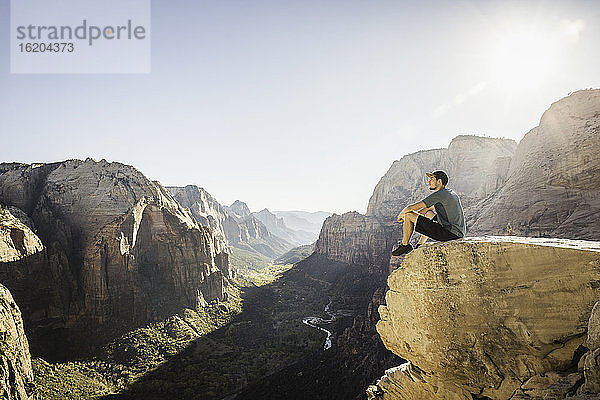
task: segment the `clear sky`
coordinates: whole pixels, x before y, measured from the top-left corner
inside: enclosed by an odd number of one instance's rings
[[[10,2],[0,0],[0,161],[41,162],[90,157],[134,165],[148,177],[169,185],[195,184],[205,188],[224,205],[241,198],[253,211],[263,208],[365,212],[372,190],[394,160],[417,150],[444,147],[459,133],[509,137],[518,140],[533,127],[550,104],[576,90],[600,86],[600,1],[310,1],[228,1],[152,1],[151,74],[130,75],[120,74],[41,75],[10,74]]]

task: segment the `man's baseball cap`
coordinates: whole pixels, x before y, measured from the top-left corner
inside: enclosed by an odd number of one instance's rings
[[[429,177],[434,177],[437,179],[442,180],[442,184],[445,186],[448,182],[448,178],[447,174],[443,171],[442,170],[438,170],[431,173],[427,172],[426,175]]]

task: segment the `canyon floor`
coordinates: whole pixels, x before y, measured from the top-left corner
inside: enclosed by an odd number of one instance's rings
[[[186,309],[167,319],[132,331],[107,344],[92,358],[52,364],[38,358],[33,361],[38,392],[44,399],[119,398],[163,398],[168,395],[178,394],[178,398],[193,399],[220,399],[231,395],[267,376],[322,353],[326,334],[301,323],[305,316],[328,317],[323,308],[329,301],[328,295],[319,289],[322,285],[318,283],[311,285],[295,278],[292,265],[281,266],[269,266],[260,270],[247,270],[227,288],[228,298],[227,302],[215,302],[200,310]],[[333,331],[338,331],[340,324],[348,323],[349,317],[341,317],[331,324]],[[333,298],[331,307],[334,311],[338,300]]]

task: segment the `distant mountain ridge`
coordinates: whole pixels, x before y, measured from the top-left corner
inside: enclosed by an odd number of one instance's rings
[[[223,206],[204,189],[193,185],[189,185],[185,187],[167,187],[167,189],[182,206],[188,208],[198,223],[212,228],[222,239],[225,245],[233,247],[239,250],[245,251],[272,259],[278,257],[295,246],[286,240],[271,233],[264,224],[254,216],[244,202],[237,200],[229,206]]]
[[[216,239],[222,241],[223,245],[232,247],[238,250],[238,255],[243,254],[252,257],[259,257],[265,262],[270,262],[296,247],[314,243],[318,237],[323,222],[331,213],[320,211],[315,212],[297,211],[278,211],[279,216],[265,208],[257,212],[251,212],[246,203],[240,200],[235,200],[230,206],[222,205],[203,188],[193,185],[182,187],[176,187],[170,186],[166,188],[182,206],[188,208],[193,216],[200,225],[209,227],[214,231]],[[295,228],[287,227],[287,220],[291,221]]]
[[[267,228],[271,232],[296,246],[300,246],[312,242],[314,234],[301,230],[293,230],[287,226],[283,218],[278,217],[266,208],[258,212],[252,214],[263,223]]]
[[[333,214],[332,212],[318,211],[313,212],[303,211],[292,210],[288,211],[272,211],[278,218],[282,218],[286,226],[295,231],[302,231],[303,233],[311,235],[312,241],[316,241],[319,235],[325,219]]]

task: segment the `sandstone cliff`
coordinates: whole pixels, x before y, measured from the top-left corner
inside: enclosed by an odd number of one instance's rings
[[[510,165],[506,182],[496,193],[475,206],[468,222],[470,231],[474,234],[502,233],[508,222],[519,235],[589,239],[599,239],[598,228],[600,224],[600,191],[597,184],[600,175],[600,90],[583,90],[575,93],[553,104],[542,116],[539,125],[526,134],[519,144]]]
[[[29,256],[43,250],[43,246],[40,240],[30,228],[16,216],[24,217],[24,213],[14,207],[10,210],[0,206],[0,259],[3,262],[15,261],[24,257]]]
[[[515,151],[516,145],[514,140],[462,135],[454,138],[446,149],[426,150],[407,155],[396,161],[392,165],[376,186],[368,204],[367,215],[379,217],[386,220],[393,219],[405,205],[421,200],[429,194],[425,179],[425,173],[440,169],[445,170],[451,178],[448,186],[457,192],[461,197],[463,207],[467,208],[476,201],[492,193],[504,184],[508,171],[509,162]]]
[[[275,258],[292,248],[292,244],[273,233],[252,213],[244,202],[237,200],[230,206],[223,206],[204,189],[193,185],[189,185],[185,187],[167,187],[177,202],[188,209],[199,224],[211,228],[215,234],[215,239],[224,247],[230,246],[262,255],[269,258]]]
[[[169,315],[183,307],[195,307],[207,300],[223,299],[226,277],[231,276],[227,253],[208,228],[199,226],[189,212],[178,204],[159,183],[150,181],[134,168],[123,164],[89,160],[84,161],[74,160],[44,165],[0,164],[0,202],[20,208],[29,216],[37,228],[37,233],[45,247],[44,251],[14,262],[0,263],[0,279],[10,289],[22,308],[28,332],[36,350],[43,353],[65,346],[72,334],[77,335],[79,344],[97,339],[90,332],[104,333],[128,328]],[[43,346],[46,341],[53,346]]]
[[[577,373],[577,365],[585,350],[588,321],[593,306],[600,296],[600,242],[510,237],[484,237],[424,246],[408,254],[400,266],[396,257],[392,261],[394,271],[388,279],[389,290],[386,294],[386,305],[379,308],[381,320],[376,327],[386,347],[410,363],[391,370],[369,392],[370,398],[393,399],[471,399],[475,398],[506,399],[559,398],[575,394],[581,383],[581,371]]]
[[[227,213],[224,207],[204,189],[194,185],[190,185],[183,187],[165,187],[178,203],[184,207],[188,208],[199,225],[211,228],[215,237],[215,241],[219,242],[221,246],[226,247],[228,244],[226,236],[223,228],[224,222],[228,217]]]
[[[10,400],[26,400],[33,399],[34,386],[33,381],[33,373],[28,343],[23,327],[23,323],[19,308],[14,301],[10,292],[2,285],[0,285],[0,398]],[[0,256],[0,260],[6,259]]]
[[[0,284],[0,395],[1,399],[20,400],[33,399],[33,373],[28,341],[25,335],[21,313],[10,292],[7,288]],[[0,262],[12,262],[36,253],[42,250],[41,242],[31,229],[14,216],[22,214],[18,211],[0,208]]]
[[[387,272],[387,264],[389,260],[391,247],[396,243],[399,232],[399,225],[382,223],[378,218],[363,215],[356,212],[350,212],[342,215],[335,214],[327,218],[324,223],[318,240],[315,246],[315,253],[322,255],[331,260],[342,262],[353,265],[361,265]]]

